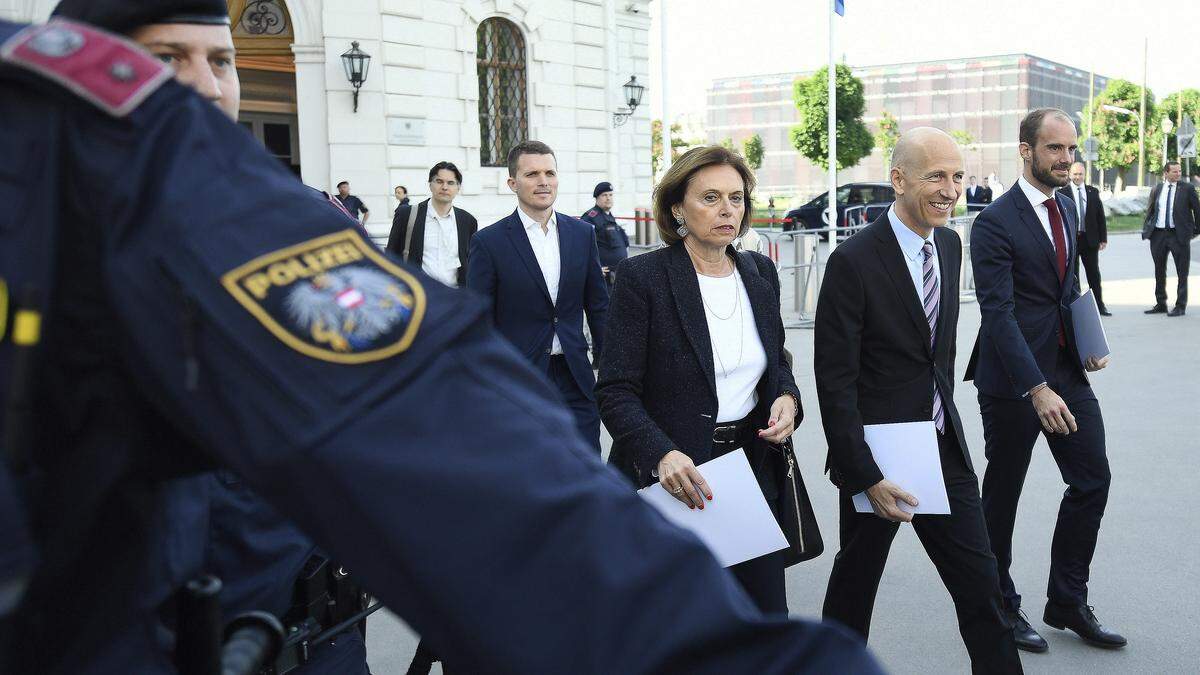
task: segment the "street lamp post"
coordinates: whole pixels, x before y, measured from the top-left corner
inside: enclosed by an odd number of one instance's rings
[[[1117,106],[1105,104],[1101,109],[1111,112],[1131,115],[1137,120],[1139,131],[1139,153],[1138,176],[1138,188],[1144,187],[1144,157],[1145,129],[1142,117],[1139,113],[1133,110]]]
[[[1160,127],[1163,133],[1163,143],[1162,164],[1164,167],[1168,157],[1168,137],[1174,126],[1172,120],[1164,116],[1160,123]]]

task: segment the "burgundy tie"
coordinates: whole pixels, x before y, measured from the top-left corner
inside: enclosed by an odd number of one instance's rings
[[[1060,285],[1064,279],[1066,270],[1067,250],[1064,225],[1055,198],[1050,198],[1043,202],[1048,211],[1051,231],[1056,255],[1056,270]],[[1065,328],[1062,324],[1061,313],[1060,314],[1060,326],[1058,340],[1060,348],[1065,346]]]

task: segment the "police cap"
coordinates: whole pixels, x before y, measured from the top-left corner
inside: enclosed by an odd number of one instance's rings
[[[606,192],[612,192],[613,188],[610,182],[604,181],[606,182],[601,182],[596,185],[593,192],[593,197],[595,198],[602,194]]]
[[[167,23],[183,23],[213,25],[229,25],[230,21],[225,0],[61,0],[53,11],[52,16],[75,20],[117,33],[125,34],[144,25]]]

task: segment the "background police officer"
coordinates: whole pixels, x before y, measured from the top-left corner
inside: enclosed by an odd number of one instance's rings
[[[172,549],[160,504],[168,482],[211,461],[231,469],[338,558],[462,672],[785,672],[832,670],[880,672],[859,643],[839,629],[760,615],[698,540],[660,518],[586,447],[554,389],[488,326],[479,300],[439,285],[379,251],[344,213],[331,209],[217,109],[171,79],[171,71],[138,48],[81,25],[59,22],[28,30],[0,20],[0,151],[22,174],[0,173],[0,199],[13,208],[0,231],[0,280],[19,291],[16,312],[40,312],[42,329],[32,362],[36,377],[14,377],[30,351],[7,334],[0,342],[0,391],[6,438],[29,438],[6,448],[41,558],[4,633],[12,642],[0,659],[3,673],[173,672],[171,602],[179,581],[157,564]],[[29,399],[29,411],[10,403]]]
[[[615,278],[615,271],[618,264],[628,256],[629,239],[627,233],[617,222],[611,211],[613,203],[613,188],[610,182],[600,182],[594,189],[595,206],[584,214],[580,219],[592,224],[595,228],[600,261],[606,280],[611,288]]]

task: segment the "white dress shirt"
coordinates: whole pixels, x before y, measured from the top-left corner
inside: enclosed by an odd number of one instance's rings
[[[723,277],[713,277],[697,274],[711,342],[718,404],[717,423],[737,421],[746,417],[758,403],[757,387],[766,369],[767,362],[766,353],[760,338],[748,295],[740,276],[735,267],[733,274]]]
[[[1177,198],[1179,190],[1178,184],[1167,181],[1163,183],[1158,200],[1156,229],[1165,229],[1167,225],[1165,220],[1171,206],[1168,202],[1168,195],[1173,200]]]
[[[1048,208],[1042,203],[1048,198],[1039,190],[1030,184],[1022,175],[1016,183],[1031,203],[1047,237],[1054,249],[1054,238],[1051,232]],[[1064,229],[1064,238],[1066,233]]]
[[[561,260],[556,215],[552,210],[548,223],[547,231],[543,232],[541,224],[528,215],[518,206],[517,211],[545,281],[552,303],[556,304],[561,274]],[[562,355],[563,350],[556,331],[552,340],[551,355]]]
[[[454,208],[451,208],[448,215],[444,217],[438,215],[431,200],[428,204],[425,224],[422,259],[422,269],[433,278],[451,287],[457,287],[457,274],[460,264],[458,245],[458,233]]]
[[[1085,218],[1087,207],[1087,197],[1084,183],[1077,185],[1072,182],[1069,186],[1073,194],[1076,206],[1077,216],[1077,231],[1081,233],[1085,231]]]
[[[893,205],[888,212],[889,221],[894,232],[914,286],[918,304],[924,306],[924,290],[923,275],[924,257],[922,251],[925,242],[929,241],[933,246],[933,256],[934,272],[938,279],[940,290],[940,262],[937,246],[932,233],[928,240],[924,239],[906,226],[896,213]]]

